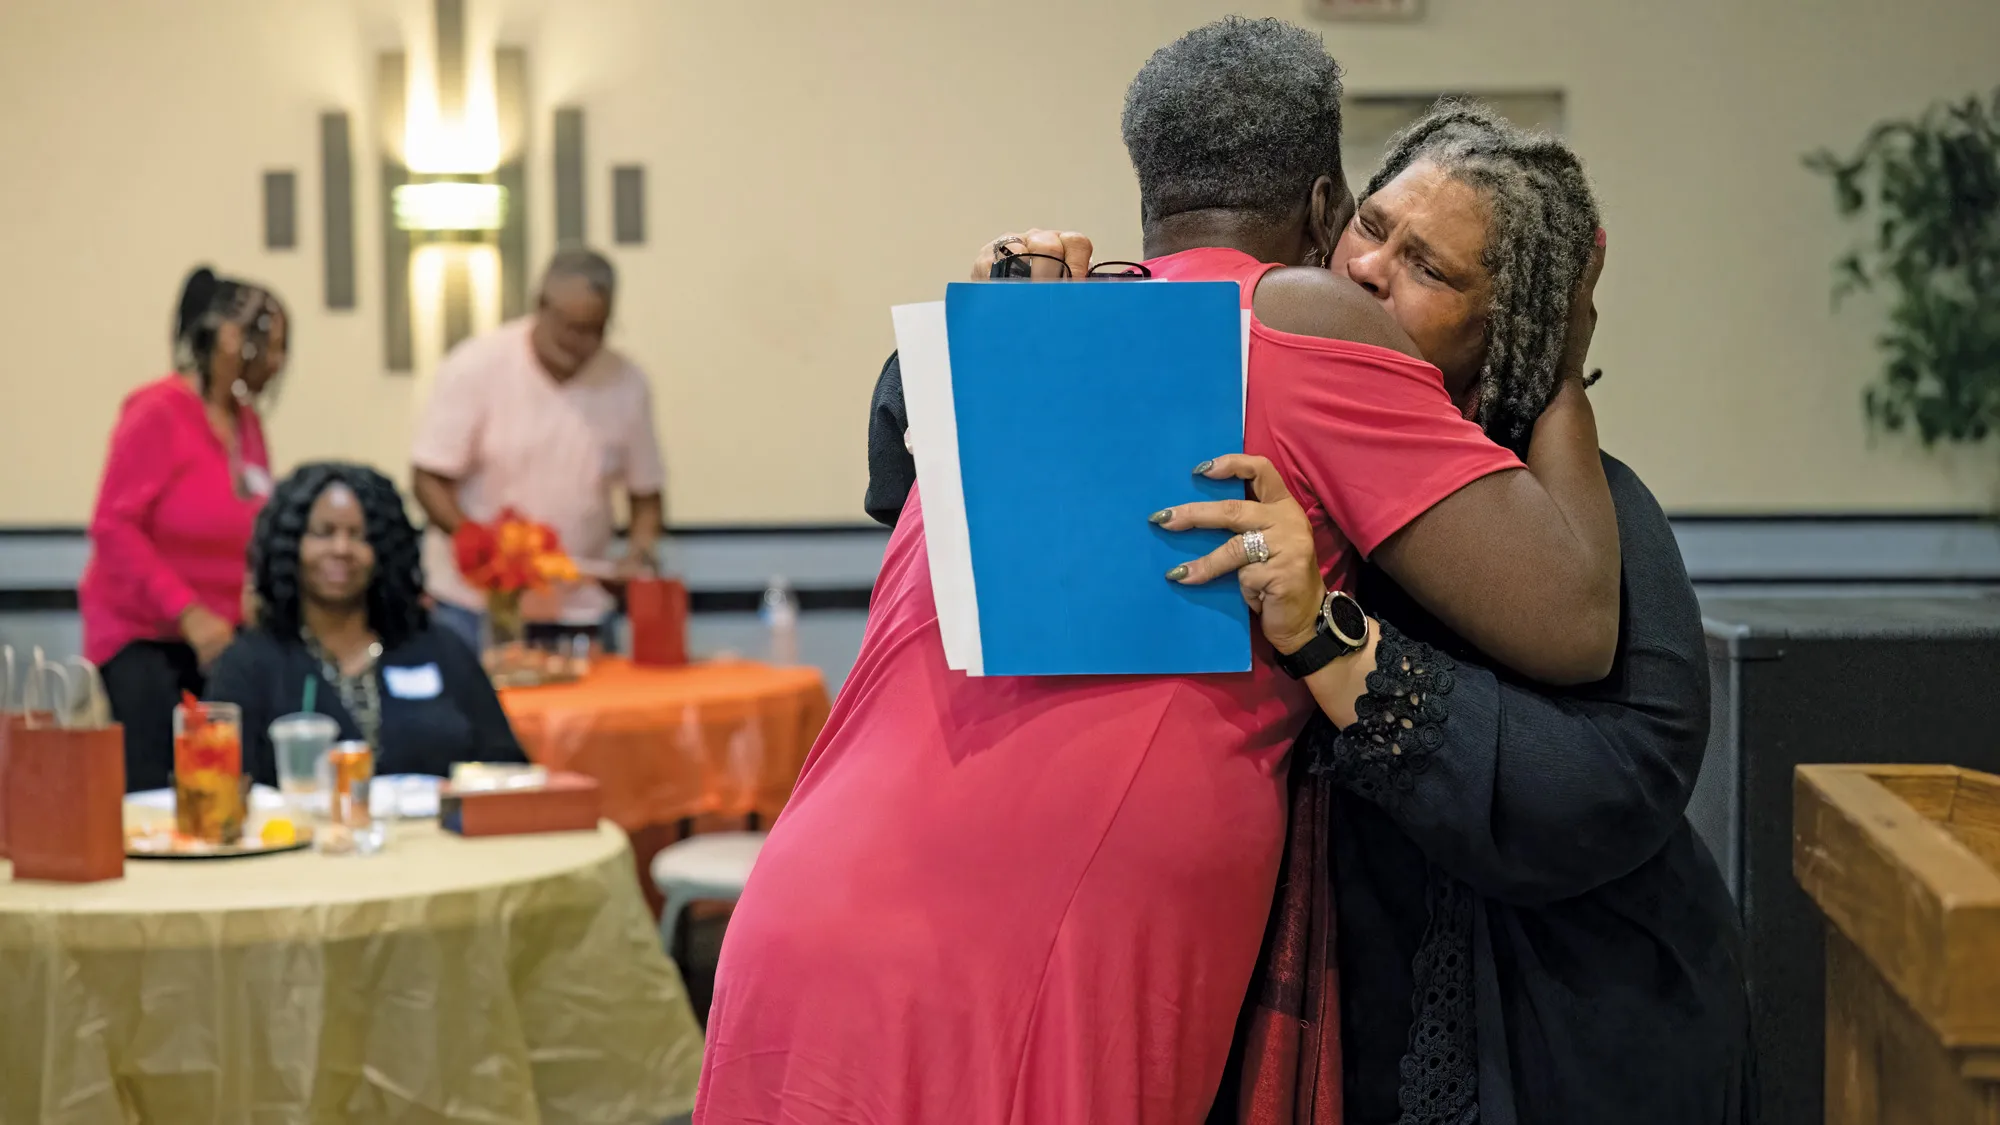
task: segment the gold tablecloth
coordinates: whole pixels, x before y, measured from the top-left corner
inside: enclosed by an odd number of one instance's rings
[[[102,1125],[114,1122],[341,1123],[654,1123],[691,1108],[702,1040],[684,989],[640,903],[625,834],[606,822],[595,831],[465,840],[440,831],[431,820],[394,824],[388,850],[374,857],[321,857],[309,851],[224,861],[128,860],[124,880],[84,885],[0,881],[0,1125]]]

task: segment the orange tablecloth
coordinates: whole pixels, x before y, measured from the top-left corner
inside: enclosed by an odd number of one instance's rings
[[[620,659],[598,661],[585,679],[572,684],[504,690],[500,699],[530,760],[554,769],[572,770],[596,778],[602,787],[602,814],[630,832],[707,815],[775,817],[788,799],[805,758],[828,715],[829,703],[822,677],[816,669],[743,663],[714,663],[667,669],[636,667]]]

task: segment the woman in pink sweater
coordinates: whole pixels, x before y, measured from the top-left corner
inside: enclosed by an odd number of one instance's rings
[[[101,666],[114,717],[125,726],[128,790],[166,786],[172,767],[171,711],[184,690],[200,694],[203,669],[227,647],[241,621],[247,550],[256,514],[271,490],[270,460],[255,402],[279,375],[286,360],[288,317],[275,295],[260,287],[218,277],[204,266],[188,276],[176,318],[175,371],[135,390],[121,405],[90,527],[92,554],[78,589],[86,656]]]

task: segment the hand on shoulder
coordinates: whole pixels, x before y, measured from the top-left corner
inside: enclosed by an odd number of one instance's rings
[[[1258,286],[1253,299],[1253,313],[1266,327],[1287,333],[1373,345],[1421,359],[1415,345],[1379,301],[1355,282],[1328,269],[1313,267],[1287,267],[1268,272]]]

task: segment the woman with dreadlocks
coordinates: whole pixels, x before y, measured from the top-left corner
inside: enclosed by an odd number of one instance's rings
[[[1737,912],[1719,872],[1683,814],[1707,744],[1708,680],[1698,607],[1669,524],[1652,495],[1626,465],[1603,456],[1621,534],[1623,616],[1617,656],[1606,680],[1566,690],[1525,683],[1494,666],[1376,570],[1364,575],[1361,596],[1383,622],[1352,723],[1317,715],[1297,745],[1298,769],[1312,771],[1294,803],[1317,821],[1337,925],[1320,931],[1336,952],[1347,1121],[1358,1123],[1734,1123],[1748,1119],[1750,1044]],[[1582,392],[1580,355],[1564,361],[1570,293],[1604,245],[1595,204],[1577,157],[1555,137],[1524,132],[1479,105],[1444,102],[1393,140],[1329,263],[1383,302],[1495,441],[1519,449],[1553,401]],[[1278,1004],[1286,972],[1273,935],[1260,968],[1263,1007]]]
[[[184,691],[200,692],[203,671],[226,647],[242,617],[245,553],[255,516],[271,489],[270,462],[257,405],[285,368],[289,333],[285,308],[269,290],[200,267],[184,283],[172,337],[175,370],[131,392],[119,412],[89,530],[93,550],[77,591],[87,657],[101,667],[113,715],[125,728],[127,787],[137,790],[166,786],[172,762],[171,712]]]
[[[409,521],[403,497],[387,477],[367,466],[330,462],[303,465],[281,483],[260,517],[251,550],[252,575],[261,604],[260,618],[215,662],[206,698],[242,707],[245,771],[262,783],[276,784],[276,769],[267,726],[280,716],[310,709],[334,718],[343,739],[367,741],[375,750],[377,774],[415,773],[448,776],[455,761],[526,761],[498,698],[476,655],[454,633],[433,624],[424,605],[418,533]]]
[[[1378,567],[1363,570],[1358,593],[1377,621],[1339,690],[1294,745],[1291,833],[1270,926],[1212,1122],[1419,1125],[1612,1122],[1700,1125],[1750,1120],[1748,1017],[1736,910],[1717,869],[1682,813],[1701,766],[1708,726],[1708,683],[1698,607],[1667,518],[1628,467],[1603,454],[1622,544],[1621,627],[1609,676],[1567,690],[1528,682],[1452,631]],[[1582,397],[1582,350],[1569,299],[1601,264],[1603,240],[1592,195],[1575,155],[1556,138],[1523,132],[1479,105],[1444,102],[1396,138],[1327,262],[1380,302],[1440,372],[1461,408],[1499,442],[1517,450],[1541,440],[1535,422],[1567,396]],[[1212,474],[1256,477],[1261,495],[1233,527],[1263,530],[1272,558],[1246,566],[1240,546],[1194,566],[1184,581],[1205,582],[1235,572],[1266,620],[1311,608],[1320,582],[1305,515],[1259,458],[1221,458]],[[871,457],[870,505],[893,524],[909,479],[893,462]],[[1024,250],[1088,262],[1088,240],[1038,230],[1023,237]],[[1213,505],[1176,507],[1168,527],[1215,526]],[[1496,538],[1468,560],[1467,583],[1508,543]]]

